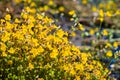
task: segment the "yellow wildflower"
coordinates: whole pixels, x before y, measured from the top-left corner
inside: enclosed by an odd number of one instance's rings
[[[16,3],[20,3],[22,0],[15,0]]]
[[[100,18],[99,18],[101,22],[104,20],[104,12],[101,8],[99,11],[99,14]]]
[[[116,42],[114,42],[113,45],[113,47],[117,48],[118,47],[118,43]]]
[[[8,57],[7,56],[6,52],[2,52],[2,56],[4,57]]]
[[[74,32],[72,32],[71,36],[74,37],[76,36],[76,33]]]
[[[76,72],[73,68],[71,71],[70,69],[70,74],[75,75],[76,73]]]
[[[85,29],[82,24],[79,24],[79,30],[80,30],[84,31]]]
[[[21,13],[21,17],[24,19],[27,19],[28,18],[28,14],[24,13]]]
[[[112,57],[112,51],[108,51],[106,54],[106,56],[111,57]]]
[[[31,63],[30,62],[28,66],[30,70],[34,69],[34,65]]]
[[[104,4],[102,3],[99,4],[100,9],[104,8]]]
[[[89,65],[89,69],[90,71],[94,69],[93,65]]]
[[[82,64],[77,63],[79,64],[77,64],[76,62],[75,66],[76,70],[78,70],[83,71],[84,69],[84,65]]]
[[[69,71],[69,67],[67,65],[63,65],[63,68],[65,71]]]
[[[111,17],[112,15],[113,14],[109,11],[107,11],[106,14],[106,16]]]
[[[117,15],[120,15],[120,10],[118,10],[114,13]]]
[[[32,52],[33,57],[36,57],[38,54],[38,50],[36,48],[32,48],[30,52],[31,54]]]
[[[102,32],[103,36],[107,36],[108,34],[108,32],[105,28]]]
[[[106,41],[106,46],[104,47],[108,48],[112,46],[111,43],[107,42]]]
[[[63,12],[65,10],[63,6],[60,6],[59,9],[59,11]]]
[[[41,46],[38,47],[38,52],[41,52],[41,54],[44,50],[45,49]]]
[[[57,31],[56,35],[60,37],[61,39],[63,37],[64,33],[65,32],[61,29]]]
[[[87,4],[88,0],[82,0],[82,4],[85,4],[83,5]]]
[[[92,8],[93,13],[94,12],[98,11],[97,10],[97,9],[94,5]]]
[[[53,6],[51,5],[55,5],[54,4],[53,0],[50,0],[48,3],[48,5]]]
[[[72,10],[67,13],[72,16],[76,14],[74,10]]]
[[[0,48],[2,51],[6,51],[7,46],[3,43],[1,43]]]
[[[81,80],[80,77],[81,76],[75,76],[75,79],[73,80]]]
[[[101,8],[99,11],[99,13],[100,17],[104,17],[104,12]]]
[[[30,6],[33,7],[37,6],[36,5],[35,2],[31,2]]]
[[[12,15],[8,14],[5,16],[5,20],[11,20],[11,16]]]
[[[17,17],[15,20],[15,23],[20,23],[20,21]]]
[[[43,8],[44,11],[47,11],[49,8],[46,4]]]
[[[57,49],[53,49],[53,50],[50,54],[51,59],[52,58],[56,58],[58,54],[58,50]]]
[[[9,53],[14,54],[15,52],[15,50],[12,46],[8,51]]]
[[[95,31],[92,29],[90,29],[89,33],[90,35],[94,35]]]

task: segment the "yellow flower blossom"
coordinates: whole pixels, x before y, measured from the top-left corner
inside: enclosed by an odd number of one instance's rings
[[[73,80],[81,80],[80,77],[81,76],[75,76],[75,79]]]
[[[106,56],[111,57],[112,57],[112,51],[108,51],[106,54]]]
[[[73,75],[77,74],[76,73],[76,72],[73,68],[71,71],[70,69],[70,74]]]
[[[53,6],[51,5],[55,5],[54,4],[53,0],[50,0],[48,3],[48,5]]]
[[[15,50],[12,46],[8,51],[9,53],[14,54],[15,52]]]
[[[34,69],[34,65],[31,63],[30,62],[28,66],[30,70]]]
[[[92,29],[90,29],[89,33],[90,35],[94,35],[95,33],[96,32]]]
[[[44,53],[44,48],[41,46],[38,47],[38,52],[42,53],[43,51]]]
[[[118,47],[118,43],[116,42],[114,42],[113,45],[113,47],[117,48]]]
[[[4,57],[8,57],[7,56],[6,52],[2,52],[2,56]]]
[[[15,23],[20,23],[20,21],[17,17],[15,20]]]
[[[82,4],[85,4],[85,6],[88,2],[88,0],[82,0]]]
[[[76,14],[74,10],[72,10],[67,13],[72,16]]]
[[[65,10],[63,6],[60,6],[59,9],[59,11],[63,12]]]
[[[22,0],[15,0],[16,3],[20,3]]]
[[[108,11],[106,12],[106,16],[111,17],[112,17],[112,13]]]
[[[64,33],[65,32],[61,29],[57,31],[56,35],[60,37],[61,39],[63,37]]]
[[[0,44],[0,48],[2,51],[6,51],[7,46],[3,43]]]
[[[92,8],[93,13],[94,12],[98,11],[97,10],[97,9],[94,5]]]
[[[5,16],[5,20],[11,20],[11,16],[12,15],[8,14]]]
[[[109,48],[112,46],[111,43],[107,42],[106,41],[106,46],[104,47]]]
[[[120,15],[120,10],[118,10],[114,13],[117,15]]]
[[[44,11],[47,11],[49,8],[46,4],[43,8]]]
[[[54,50],[50,53],[50,57],[53,58],[57,58],[58,52],[58,50],[56,49],[52,49]]]
[[[103,36],[107,36],[108,34],[108,32],[105,28],[102,32]]]
[[[79,24],[79,30],[80,30],[84,31],[85,29],[83,25],[81,24]]]

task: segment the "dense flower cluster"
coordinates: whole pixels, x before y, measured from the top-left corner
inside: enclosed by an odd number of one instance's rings
[[[89,28],[85,26],[88,26],[80,23],[79,24],[79,19],[77,14],[77,10],[71,9],[65,10],[68,9],[64,5],[62,1],[52,0],[45,0],[47,1],[39,0],[12,0],[14,5],[22,6],[21,12],[16,16],[10,12],[8,8],[7,7],[6,13],[8,13],[4,16],[5,17],[0,19],[0,78],[4,80],[11,79],[16,80],[20,79],[21,80],[31,80],[35,79],[40,80],[108,80],[109,78],[108,76],[110,72],[107,68],[109,65],[100,62],[101,57],[102,58],[107,59],[117,58],[120,54],[116,51],[119,46],[120,45],[118,41],[114,41],[110,42],[109,40],[105,41],[103,44],[97,45],[99,39],[103,39],[107,37],[111,39],[111,33],[108,29],[104,29],[104,25],[103,27],[102,24],[105,20],[106,17],[113,18],[119,15],[120,15],[120,10],[116,9],[118,7],[114,1],[106,1],[107,4],[101,3],[97,6],[89,6],[92,7],[91,12],[97,14],[97,15],[92,16],[94,17],[93,22],[89,25],[95,26],[95,28]],[[81,49],[81,47],[77,47],[70,42],[69,37],[75,37],[79,35],[74,32],[77,31],[75,32],[80,31],[80,37],[84,38],[84,37],[88,36],[92,37],[96,37],[97,40],[94,40],[90,42],[91,46],[89,47],[94,47],[94,49]],[[69,20],[67,20],[74,23],[74,25],[69,26],[71,27],[69,31],[64,31],[61,27],[63,26],[61,26],[56,25],[60,20],[55,17],[57,16],[62,18],[59,19],[64,19],[65,15],[67,15]],[[85,6],[88,6],[89,0],[80,0],[80,4],[86,8]],[[94,19],[96,20],[100,20],[100,24],[99,27],[95,25],[94,24]],[[49,15],[56,18],[53,19],[47,16]],[[74,2],[77,0],[73,0]],[[81,14],[82,10],[80,13]]]
[[[90,53],[86,53],[82,52],[78,48],[68,42],[68,33],[63,31],[61,28],[55,25],[53,20],[52,19],[47,17],[44,13],[39,13],[34,10],[34,7],[32,10],[28,7],[25,7],[25,8],[21,14],[20,18],[10,19],[12,18],[10,14],[5,14],[7,15],[3,18],[5,19],[0,19],[0,58],[1,56],[0,62],[1,66],[0,69],[0,73],[1,71],[0,77],[4,78],[15,79],[23,79],[21,80],[28,79],[36,79],[38,78],[47,80],[50,79],[65,79],[63,80],[71,79],[80,80],[80,79],[84,80],[95,79],[106,79],[106,75],[108,71],[107,69],[103,67],[99,61],[95,61]]]

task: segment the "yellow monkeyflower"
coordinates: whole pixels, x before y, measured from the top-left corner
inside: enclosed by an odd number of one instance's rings
[[[112,46],[111,43],[107,42],[106,41],[106,46],[104,47],[108,48]]]
[[[106,54],[106,56],[111,57],[112,57],[112,51],[108,51]]]
[[[22,0],[15,0],[16,3],[20,3]]]
[[[82,4],[87,4],[88,2],[88,0],[82,0]]]
[[[101,8],[99,11],[99,13],[100,17],[104,17],[104,12]]]
[[[20,21],[17,17],[15,20],[15,23],[20,23]]]
[[[111,17],[112,15],[113,14],[109,11],[107,11],[106,14],[106,16]]]
[[[105,28],[102,32],[103,36],[107,36],[108,34],[108,32]]]
[[[59,9],[59,11],[63,12],[65,9],[63,6],[60,6]]]
[[[114,42],[113,45],[113,47],[117,48],[118,47],[118,43],[116,42]]]
[[[99,17],[100,15],[99,19],[102,23],[104,19],[104,12],[101,8],[99,11]]]
[[[21,13],[21,17],[24,19],[27,19],[28,18],[28,14],[24,13]]]
[[[54,4],[53,0],[50,0],[48,3],[48,5],[53,6],[51,5],[55,5]]]
[[[12,46],[8,51],[9,53],[14,54],[15,52],[15,50]]]
[[[82,24],[79,24],[79,30],[80,30],[84,31],[85,29]]]
[[[114,13],[117,15],[120,15],[120,10],[118,10]]]
[[[76,14],[74,10],[72,10],[67,13],[72,16]]]
[[[77,74],[76,73],[76,72],[73,68],[71,71],[70,69],[70,74],[73,75]]]
[[[94,35],[95,31],[92,29],[90,29],[89,33],[90,35]]]
[[[44,52],[44,48],[41,46],[38,47],[38,52],[42,52],[40,53]]]
[[[57,49],[53,49],[53,50],[50,54],[51,59],[52,58],[56,58],[58,54],[58,50]]]
[[[8,57],[7,56],[6,52],[2,52],[2,56],[4,57]]]
[[[57,31],[56,35],[60,37],[61,39],[63,37],[64,33],[65,32],[61,29]]]
[[[93,12],[96,12],[97,10],[96,6],[93,6],[92,9]]]
[[[74,33],[73,31],[71,34],[72,37],[75,37],[76,35],[75,31]]]
[[[34,65],[31,63],[30,62],[28,66],[30,70],[34,69]]]
[[[0,49],[3,51],[6,51],[7,46],[3,43],[0,45]]]
[[[49,6],[45,5],[43,8],[44,11],[47,11],[49,8]]]
[[[11,16],[12,15],[8,14],[5,16],[5,20],[11,20]]]
[[[75,76],[75,79],[73,80],[81,80],[80,77],[81,76]]]

